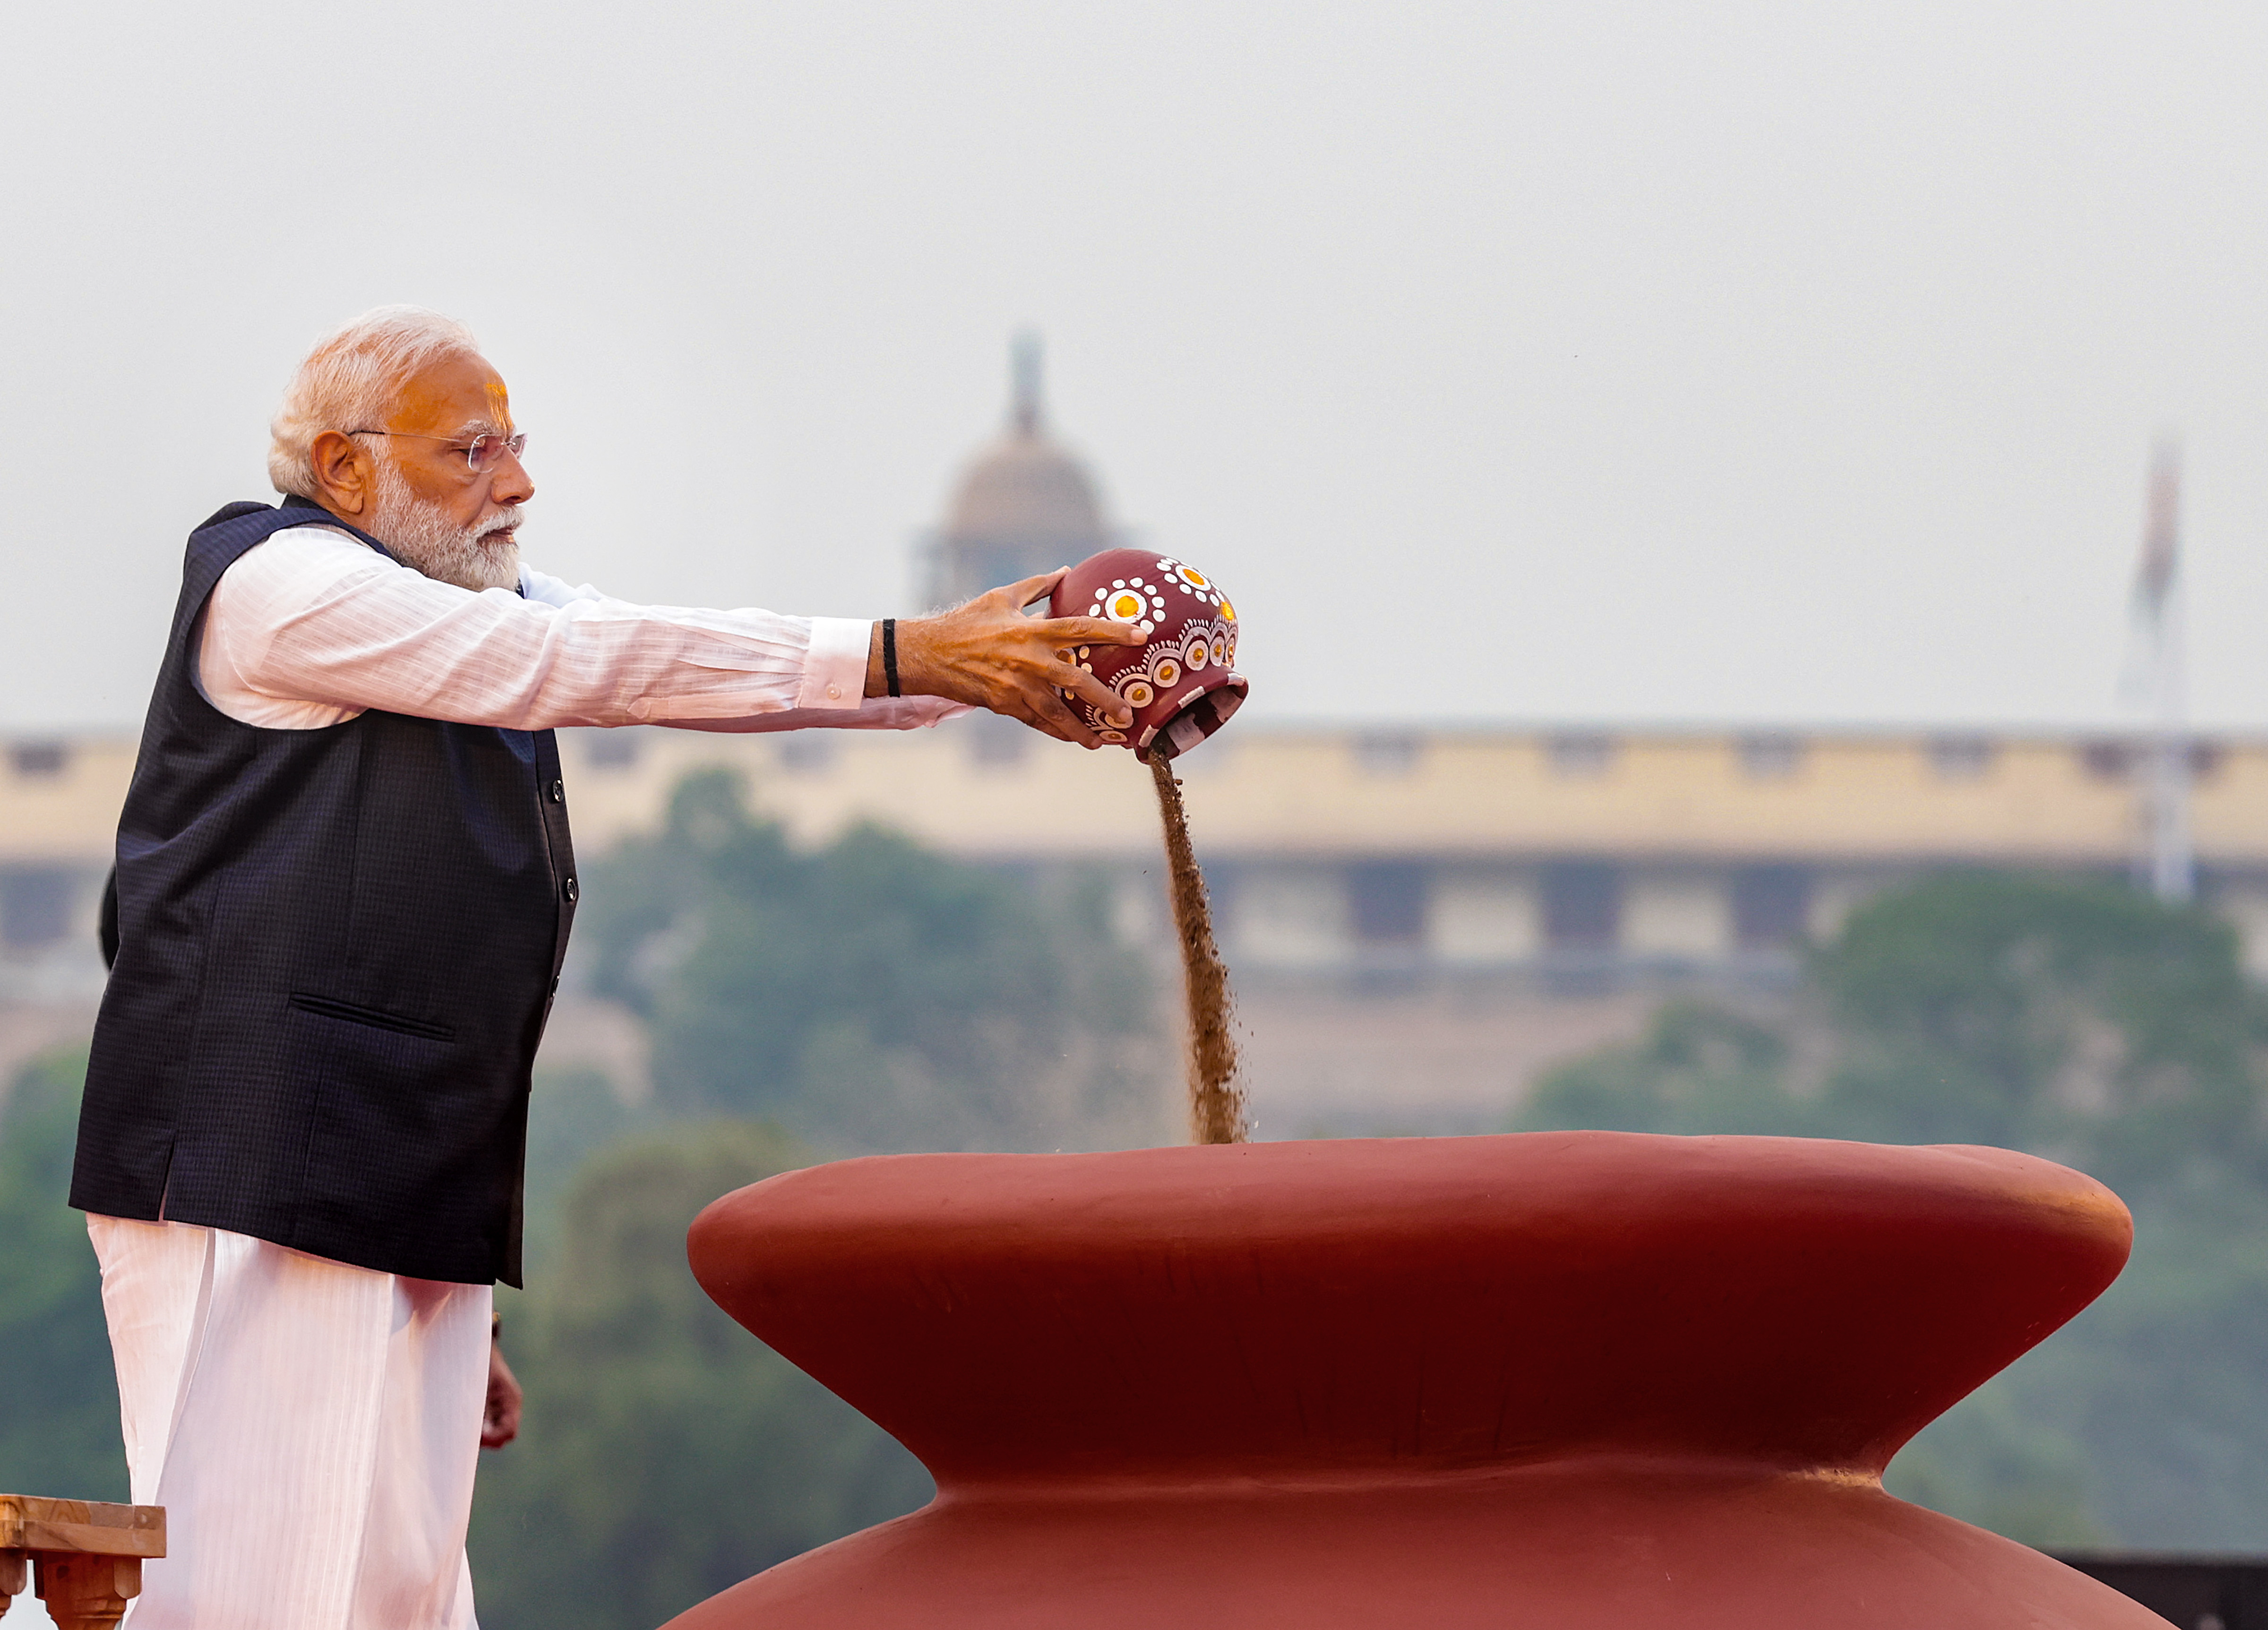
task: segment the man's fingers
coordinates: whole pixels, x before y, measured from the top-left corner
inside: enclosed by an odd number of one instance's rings
[[[1100,745],[1100,740],[1064,702],[1064,698],[1049,687],[1025,698],[1040,717],[1048,732],[1068,741],[1076,741],[1086,749]]]
[[[1020,688],[1009,692],[990,704],[994,712],[1017,719],[1044,734],[1066,741],[1079,739],[1066,733],[1065,727],[1042,714],[1035,697]]]
[[[1100,745],[1099,738],[1085,726],[1054,691],[1049,691],[1041,706],[1043,715],[1061,738],[1090,748]]]
[[[1051,689],[1027,698],[1042,726],[1062,739],[1085,745],[1094,745],[1096,739],[1064,703],[1059,696]]]
[[[1012,595],[1013,605],[1020,609],[1049,594],[1067,572],[1067,566],[1049,572],[1024,579],[1008,586],[1007,592]]]
[[[1123,699],[1091,673],[1067,663],[1061,666],[1063,671],[1057,681],[1060,689],[1070,690],[1080,699],[1101,711],[1106,718],[1123,717],[1130,723],[1130,710]]]
[[[1099,618],[1079,616],[1037,620],[1032,624],[1035,631],[1059,647],[1099,644],[1142,645],[1148,638],[1135,625]]]

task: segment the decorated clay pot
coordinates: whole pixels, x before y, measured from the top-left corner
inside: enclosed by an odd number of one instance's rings
[[[1239,627],[1233,606],[1218,585],[1196,568],[1153,551],[1121,548],[1094,555],[1071,570],[1049,598],[1049,615],[1101,617],[1135,626],[1146,636],[1142,646],[1079,646],[1073,660],[1112,688],[1134,716],[1127,728],[1113,726],[1097,708],[1073,702],[1083,721],[1107,742],[1130,746],[1140,758],[1176,756],[1218,730],[1246,699],[1248,682],[1233,670]]]
[[[671,1630],[1175,1630],[1531,1627],[1535,1630],[2165,1630],[2146,1609],[2030,1549],[1887,1495],[1879,1474],[1918,1428],[2073,1316],[2118,1273],[2132,1240],[2128,1213],[2109,1190],[2065,1168],[1999,1149],[1556,1132],[1469,1139],[1251,1144],[1074,1155],[935,1154],[856,1160],[777,1176],[710,1206],[689,1235],[694,1271],[725,1309],[907,1444],[938,1481],[929,1507],[775,1567],[680,1616]]]

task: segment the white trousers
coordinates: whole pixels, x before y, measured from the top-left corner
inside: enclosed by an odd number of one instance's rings
[[[167,1508],[168,1556],[145,1565],[144,1589],[126,1619],[130,1630],[475,1630],[465,1545],[485,1400],[492,1288],[409,1279],[336,1263],[219,1229],[89,1216],[117,1373],[132,1501]]]

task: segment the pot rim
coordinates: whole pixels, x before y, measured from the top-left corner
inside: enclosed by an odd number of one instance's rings
[[[1020,1479],[1311,1475],[1361,1467],[1418,1473],[1616,1452],[1874,1475],[1915,1431],[2091,1302],[2123,1266],[2132,1233],[2124,1206],[2100,1183],[2036,1157],[1982,1147],[1879,1146],[1809,1140],[1550,1132],[1457,1139],[1340,1140],[1052,1154],[920,1154],[867,1157],[782,1175],[720,1199],[696,1220],[688,1245],[696,1276],[729,1314],[907,1442],[944,1485]]]

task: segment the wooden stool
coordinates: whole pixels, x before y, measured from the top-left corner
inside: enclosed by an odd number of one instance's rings
[[[25,1592],[28,1566],[36,1572],[37,1589],[58,1630],[105,1630],[120,1623],[129,1601],[140,1593],[142,1560],[166,1555],[166,1519],[164,1508],[0,1494],[0,1615],[5,1615],[11,1597]]]

